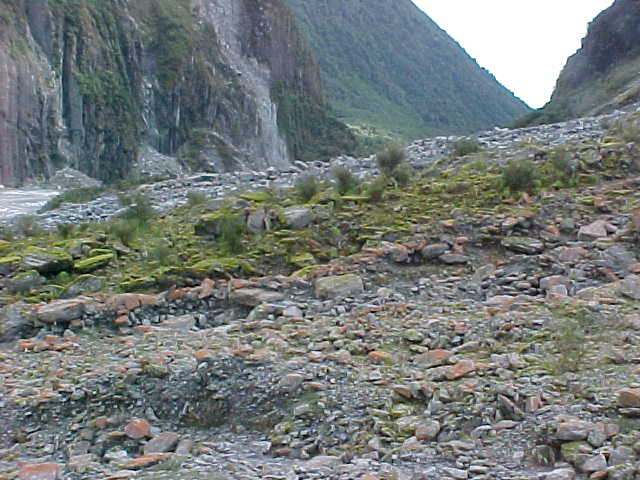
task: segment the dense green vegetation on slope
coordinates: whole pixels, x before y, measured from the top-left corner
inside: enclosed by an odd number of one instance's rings
[[[467,133],[492,126],[509,123],[527,112],[528,107],[498,83],[492,75],[478,66],[457,43],[408,0],[286,0],[299,20],[320,65],[327,94],[332,105],[342,120],[352,125],[374,127],[366,130],[375,135],[387,133],[406,138],[415,138],[429,134],[448,133]]]

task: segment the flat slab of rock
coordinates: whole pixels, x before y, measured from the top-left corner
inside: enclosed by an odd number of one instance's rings
[[[362,279],[358,275],[352,274],[347,274],[347,275],[324,277],[316,280],[314,286],[315,296],[319,298],[331,298],[342,297],[362,293],[364,292],[364,285]]]
[[[43,463],[39,464],[26,464],[21,467],[18,476],[19,480],[57,480],[62,478],[62,474],[61,465],[54,463]]]
[[[535,238],[515,236],[503,238],[501,243],[504,248],[517,253],[530,254],[530,255],[543,252],[545,247],[544,243],[540,240]]]
[[[173,451],[176,447],[180,439],[180,435],[173,432],[163,432],[152,438],[144,447],[143,452],[144,454],[159,453],[165,453]]]
[[[269,290],[253,288],[244,288],[233,291],[230,295],[231,300],[239,304],[250,307],[254,307],[264,303],[270,303],[282,301],[285,297],[281,293]]]

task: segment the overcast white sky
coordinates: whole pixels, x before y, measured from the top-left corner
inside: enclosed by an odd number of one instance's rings
[[[492,72],[501,83],[534,108],[542,107],[549,99],[559,74],[566,61],[581,46],[581,39],[585,36],[588,23],[599,13],[612,4],[612,0],[414,0],[415,4],[427,13],[441,28],[445,30],[482,66]]]

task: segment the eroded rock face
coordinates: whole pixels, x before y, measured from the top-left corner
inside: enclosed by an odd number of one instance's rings
[[[296,135],[295,127],[283,128],[278,115],[278,101],[293,94],[306,96],[320,108],[323,104],[317,67],[300,38],[287,8],[279,1],[261,5],[252,0],[182,0],[174,2],[50,2],[46,0],[15,0],[3,3],[3,15],[0,19],[0,184],[14,186],[33,179],[50,178],[59,167],[71,167],[99,180],[109,181],[140,173],[149,173],[149,151],[163,159],[163,173],[169,157],[178,157],[191,168],[221,171],[288,165],[291,157],[286,138]],[[276,100],[272,93],[276,83],[286,96]],[[304,119],[306,113],[300,110],[297,115]]]
[[[616,0],[614,4],[595,18],[589,27],[588,34],[583,40],[581,49],[568,59],[567,63],[561,74],[550,103],[542,111],[543,121],[557,121],[576,117],[604,113],[640,100],[640,78],[633,64],[638,58],[637,46],[640,41],[640,4],[634,0]],[[605,80],[610,75],[615,75],[619,79],[615,82]]]

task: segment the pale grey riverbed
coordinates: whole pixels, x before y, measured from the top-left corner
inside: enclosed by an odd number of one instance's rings
[[[28,214],[35,214],[39,208],[43,206],[48,200],[61,192],[55,190],[35,189],[20,189],[0,188],[0,220],[6,220],[17,215]]]

